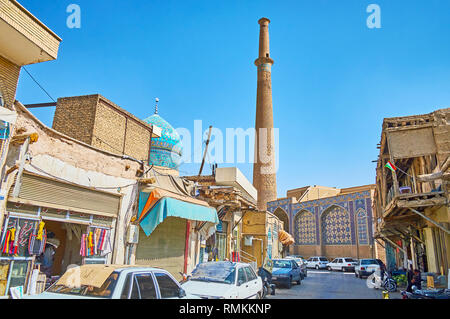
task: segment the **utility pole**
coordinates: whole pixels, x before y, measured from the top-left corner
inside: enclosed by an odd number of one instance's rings
[[[205,160],[206,155],[207,153],[208,147],[210,140],[212,128],[211,124],[209,127],[208,138],[207,138],[205,150],[203,156],[201,165],[199,171],[198,176],[200,176],[202,172]]]

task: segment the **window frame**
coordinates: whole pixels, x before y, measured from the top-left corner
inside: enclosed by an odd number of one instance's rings
[[[132,278],[130,286],[129,285],[128,298],[126,299],[130,299],[132,290],[135,284],[136,284],[135,280],[137,280],[136,277],[136,275],[146,274],[150,274],[152,278],[154,286],[155,286],[156,298],[157,299],[161,299],[159,292],[159,287],[157,284],[156,279],[154,275],[153,271],[140,271],[136,272],[129,273],[132,274]],[[138,290],[139,294],[139,300],[143,299],[142,298],[139,286],[137,285]],[[126,277],[125,280],[127,279]]]
[[[158,299],[162,299],[159,285],[158,281],[156,277],[156,273],[160,273],[166,275],[177,285],[179,289],[183,289],[176,279],[168,272],[167,272],[159,270],[157,271],[153,271],[152,274],[154,281],[155,285],[155,289],[157,290]],[[179,299],[181,299],[180,297]]]
[[[250,281],[248,279],[247,276],[247,275],[244,268],[246,267],[240,267],[237,269],[236,284],[238,286],[240,286]],[[245,278],[245,281],[243,283],[239,284],[239,271],[242,270]]]

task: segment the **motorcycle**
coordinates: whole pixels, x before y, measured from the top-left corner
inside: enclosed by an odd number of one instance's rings
[[[401,291],[402,299],[450,299],[450,289],[428,289],[420,290],[415,286],[412,287],[412,292],[405,291]]]
[[[368,285],[370,284],[371,288],[380,289],[384,289],[390,292],[394,292],[397,291],[397,284],[395,280],[394,280],[389,272],[383,271],[383,275],[382,276],[377,274],[377,272],[373,273],[372,275],[368,277]]]
[[[262,292],[261,299],[264,299],[268,294],[273,295],[275,295],[275,284],[271,284],[271,277],[272,277],[271,273],[267,270],[265,268],[261,267],[258,272],[258,274],[261,278],[263,283],[263,288]]]

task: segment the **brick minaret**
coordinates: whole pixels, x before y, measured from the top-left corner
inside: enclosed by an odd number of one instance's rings
[[[255,150],[255,161],[253,169],[253,185],[258,191],[258,210],[266,210],[266,206],[267,202],[277,199],[276,184],[275,151],[273,128],[272,92],[271,85],[271,67],[274,62],[270,57],[269,48],[269,34],[268,27],[270,20],[266,18],[261,18],[258,22],[260,25],[259,48],[259,57],[254,61],[257,68],[257,102],[255,128],[256,129]]]

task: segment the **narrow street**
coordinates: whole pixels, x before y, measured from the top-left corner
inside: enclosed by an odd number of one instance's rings
[[[291,289],[286,289],[285,287],[277,286],[276,295],[266,297],[269,299],[382,299],[382,294],[381,290],[372,289],[367,287],[365,279],[356,278],[353,272],[333,272],[322,270],[308,270],[308,277],[303,280],[301,285],[293,284]],[[391,299],[395,299],[399,298],[399,292],[391,294]]]

